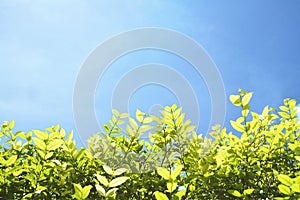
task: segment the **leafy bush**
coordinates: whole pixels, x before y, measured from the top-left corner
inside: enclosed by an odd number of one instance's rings
[[[8,199],[87,199],[101,199],[104,195],[108,198],[114,198],[118,186],[127,180],[129,177],[119,176],[124,173],[126,169],[120,169],[112,173],[110,168],[104,165],[97,159],[92,157],[89,152],[84,149],[77,149],[75,145],[75,141],[72,141],[72,131],[65,140],[65,130],[57,126],[49,128],[44,131],[35,130],[26,134],[23,132],[12,133],[12,129],[14,125],[13,121],[2,124],[0,135],[3,143],[1,146],[0,157],[0,199]],[[107,187],[112,189],[105,193],[100,183],[104,180],[108,182]]]
[[[300,199],[300,193],[300,124],[296,116],[296,101],[291,99],[285,99],[284,104],[277,109],[265,107],[261,114],[251,112],[249,104],[252,94],[239,89],[239,94],[230,96],[230,100],[233,104],[241,109],[241,117],[235,120],[230,121],[234,131],[241,133],[240,137],[219,126],[214,126],[211,135],[214,139],[209,139],[196,134],[195,129],[189,120],[185,120],[180,108],[175,105],[166,107],[161,112],[161,116],[151,116],[138,110],[134,119],[125,113],[120,113],[114,109],[112,119],[104,127],[105,133],[98,133],[89,139],[88,149],[77,149],[71,133],[66,136],[65,131],[58,126],[48,128],[44,131],[35,130],[26,134],[22,132],[13,133],[14,122],[5,122],[2,126],[0,134],[2,143],[0,147],[0,198],[7,199],[155,199],[159,200],[178,199]]]

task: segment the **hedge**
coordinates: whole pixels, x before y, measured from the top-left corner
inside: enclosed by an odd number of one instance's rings
[[[161,116],[152,116],[137,109],[135,118],[113,109],[113,115],[111,120],[103,126],[105,132],[97,133],[89,139],[87,149],[76,147],[76,143],[72,138],[73,132],[66,134],[65,130],[58,125],[43,130],[34,130],[27,133],[21,131],[13,132],[14,121],[4,122],[1,126],[0,139],[0,199],[155,199],[159,200],[202,199],[300,199],[300,130],[300,123],[297,118],[296,101],[288,98],[283,101],[283,105],[277,109],[266,106],[261,113],[251,112],[249,103],[253,93],[240,90],[238,94],[230,96],[230,101],[241,110],[241,116],[235,120],[230,120],[233,132],[229,132],[219,126],[212,127],[211,137],[203,137],[195,132],[195,128],[177,105],[167,106],[161,111]]]

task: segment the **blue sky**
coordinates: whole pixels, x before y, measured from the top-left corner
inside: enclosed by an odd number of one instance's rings
[[[216,64],[222,76],[227,96],[235,92],[240,88],[255,92],[252,101],[252,109],[258,112],[266,105],[277,107],[286,96],[293,98],[300,102],[299,78],[300,72],[300,2],[295,0],[287,1],[174,1],[81,1],[77,0],[67,1],[52,0],[44,1],[22,0],[18,1],[2,0],[0,4],[0,64],[1,74],[0,83],[1,87],[0,102],[0,121],[15,119],[17,130],[43,129],[58,123],[67,130],[77,130],[73,119],[72,98],[75,81],[81,66],[91,52],[102,42],[112,36],[131,29],[147,27],[156,27],[172,29],[187,35],[199,43],[207,52]],[[130,101],[130,112],[138,107],[148,110],[151,103],[170,104],[177,101],[168,91],[157,88],[153,85],[140,92],[136,92]],[[119,64],[132,66],[155,61],[179,66],[184,65],[180,59],[162,53],[145,51],[130,55],[119,60]],[[110,117],[109,109],[110,97],[106,92],[112,87],[103,78],[103,86],[100,80],[96,95],[96,111],[100,124]],[[198,84],[202,88],[199,101],[202,119],[199,123],[205,127],[199,131],[206,130],[210,115],[209,95],[201,78],[195,83],[197,78],[191,75],[191,71],[187,71],[187,75],[192,84]],[[225,126],[229,126],[229,120],[238,116],[239,110],[227,103],[227,109]],[[117,80],[121,78],[120,74],[108,73],[106,80]],[[82,144],[76,135],[79,146]]]

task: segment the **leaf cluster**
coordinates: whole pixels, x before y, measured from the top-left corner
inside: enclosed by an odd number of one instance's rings
[[[57,126],[48,128],[44,131],[34,130],[27,133],[21,132],[13,132],[14,121],[5,122],[1,125],[0,138],[0,199],[151,199],[163,200],[204,199],[300,199],[300,123],[296,115],[296,101],[288,98],[283,101],[283,105],[277,109],[266,106],[261,113],[251,112],[250,103],[253,94],[240,89],[237,95],[230,95],[230,102],[241,110],[241,116],[234,120],[230,121],[233,132],[228,132],[226,128],[218,126],[213,127],[211,133],[212,139],[196,134],[195,129],[190,120],[185,120],[185,115],[177,105],[167,106],[162,110],[160,116],[152,116],[137,109],[135,116],[113,110],[112,119],[103,126],[104,132],[97,133],[89,139],[88,148],[77,148],[75,143],[72,139],[72,133],[66,134],[64,129]]]

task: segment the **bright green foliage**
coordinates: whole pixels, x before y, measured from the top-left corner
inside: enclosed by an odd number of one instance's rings
[[[71,199],[75,199],[79,200],[86,199],[110,199],[105,196],[114,198],[117,188],[126,181],[129,177],[116,177],[125,172],[124,169],[115,170],[113,175],[106,173],[102,168],[103,163],[97,159],[91,156],[89,152],[84,149],[77,149],[75,143],[72,139],[72,132],[66,136],[65,130],[58,126],[47,128],[46,131],[35,130],[27,133],[21,132],[13,133],[12,129],[14,125],[13,121],[9,123],[5,122],[1,127],[0,136],[1,141],[0,150],[0,199]],[[109,195],[107,193],[104,197],[99,193],[98,188],[99,181],[95,175],[99,175],[106,179],[112,179],[109,187],[113,188]]]
[[[168,198],[175,196],[180,199],[184,196],[185,192],[182,188],[179,192],[179,187],[184,188],[189,180],[182,178],[188,174],[180,174],[183,170],[184,166],[189,167],[189,163],[203,158],[213,144],[212,140],[205,139],[195,133],[194,126],[192,126],[190,120],[184,120],[185,115],[181,112],[182,108],[178,108],[174,103],[171,107],[167,106],[161,112],[161,117],[152,116],[137,110],[135,119],[126,114],[113,110],[113,115],[109,123],[104,125],[105,133],[94,135],[89,141],[89,152],[100,160],[112,168],[126,168],[130,174],[130,180],[121,185],[117,195],[117,199],[153,199],[159,196],[165,197],[159,192],[166,192]],[[123,126],[124,121],[127,121],[127,125]],[[147,134],[149,138],[143,139]],[[185,160],[189,160],[185,166]]]
[[[134,120],[125,114],[121,114],[115,111],[112,119],[106,129],[104,137],[99,134],[90,139],[89,148],[92,154],[108,165],[115,167],[123,167],[128,169],[130,173],[130,179],[120,187],[120,192],[116,194],[118,199],[252,199],[299,198],[299,174],[300,146],[299,133],[300,125],[297,120],[295,106],[297,101],[285,98],[284,103],[278,110],[266,106],[261,113],[251,112],[249,103],[253,94],[240,89],[238,94],[230,96],[230,100],[233,104],[241,109],[241,117],[230,121],[235,134],[217,126],[213,127],[211,134],[215,141],[197,135],[189,120],[185,121],[181,109],[174,105],[170,107],[166,106],[161,112],[161,117],[150,116],[138,110]],[[150,140],[143,140],[140,136],[147,131]],[[120,119],[122,123],[128,120],[128,124],[125,130],[120,126]],[[107,152],[107,143],[113,144]],[[236,134],[242,134],[238,138]]]
[[[64,130],[56,126],[43,131],[35,130],[26,134],[22,132],[13,133],[14,122],[5,122],[1,127],[0,164],[0,198],[7,199],[134,199],[164,200],[225,199],[300,199],[300,123],[296,116],[296,101],[292,99],[285,99],[282,106],[277,109],[266,106],[261,113],[250,112],[250,103],[253,94],[240,89],[238,94],[230,96],[230,101],[241,110],[241,116],[234,120],[230,121],[233,133],[219,126],[212,127],[211,135],[214,139],[205,138],[196,133],[190,121],[184,119],[184,115],[176,105],[166,106],[161,112],[161,116],[152,116],[137,110],[135,117],[113,110],[113,117],[104,127],[105,132],[95,134],[89,141],[88,149],[77,149],[70,133],[67,137]]]

